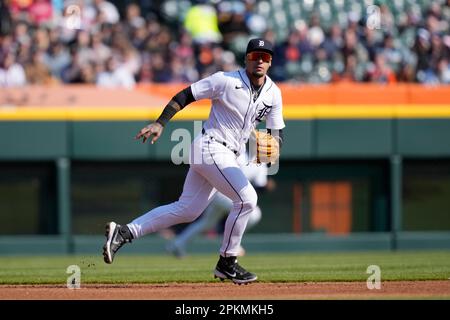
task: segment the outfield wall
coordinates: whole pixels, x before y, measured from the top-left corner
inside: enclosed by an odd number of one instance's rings
[[[277,250],[375,249],[450,248],[450,118],[450,91],[448,87],[427,88],[409,85],[390,87],[355,85],[356,86],[282,86],[287,133],[279,173],[274,177],[278,186],[273,193],[259,196],[264,215],[261,223],[248,233],[248,245],[255,250],[262,248]],[[140,87],[136,92],[105,91],[88,88],[46,88],[48,99],[39,99],[43,88],[30,88],[27,105],[2,103],[0,111],[0,253],[33,251],[68,252],[85,252],[89,248],[96,248],[105,221],[112,219],[125,222],[157,205],[175,200],[180,193],[187,166],[173,166],[170,161],[171,149],[180,141],[172,141],[171,134],[180,127],[194,132],[193,119],[205,120],[210,108],[200,101],[179,113],[156,145],[142,144],[132,138],[150,120],[156,118],[161,110],[161,101],[165,101],[182,86],[150,86]],[[25,91],[9,90],[9,101],[19,101]],[[155,104],[145,108],[142,103],[147,98]],[[160,239],[156,236],[147,241],[158,245]],[[131,103],[124,106],[123,96]],[[77,94],[82,98],[72,103]]]

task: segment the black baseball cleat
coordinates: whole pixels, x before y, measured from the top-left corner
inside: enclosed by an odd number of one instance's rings
[[[249,272],[239,265],[236,257],[223,257],[221,255],[219,260],[214,271],[214,278],[220,278],[222,281],[226,279],[232,280],[231,281],[236,284],[247,284],[253,282],[257,280],[257,276],[253,273]]]
[[[106,238],[106,242],[103,248],[103,254],[105,263],[111,264],[113,262],[114,256],[119,249],[126,243],[131,243],[133,237],[130,230],[126,225],[122,226],[114,222],[110,222],[106,224],[106,230],[105,234]]]

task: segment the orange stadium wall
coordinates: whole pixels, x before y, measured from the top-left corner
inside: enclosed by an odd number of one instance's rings
[[[345,83],[346,84],[314,85],[278,84],[282,92],[283,99],[283,103],[287,105],[335,104],[349,104],[347,105],[360,104],[374,105],[381,104],[450,104],[450,86],[426,86],[414,84],[378,85],[377,84]],[[138,90],[152,94],[165,97],[169,99],[178,91],[184,88],[186,84],[171,84],[167,85],[155,84],[143,84],[138,87]]]
[[[355,83],[323,85],[278,84],[282,92],[284,106],[313,105],[393,105],[450,105],[450,86],[425,86],[414,84],[407,84],[385,85]],[[69,106],[120,106],[124,107],[149,106],[156,107],[164,103],[188,84],[139,84],[135,90],[115,89],[102,89],[94,86],[80,85],[62,86],[58,85],[50,86],[31,86],[20,88],[1,88],[0,93],[0,106],[33,106],[37,107],[50,106],[57,106],[62,107]],[[204,105],[206,101],[201,101],[196,103]]]

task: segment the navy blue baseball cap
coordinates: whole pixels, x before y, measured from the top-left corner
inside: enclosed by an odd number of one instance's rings
[[[267,52],[273,55],[273,46],[271,42],[267,40],[261,38],[257,38],[255,39],[251,39],[248,44],[247,46],[246,53],[247,54],[254,51],[262,51]]]

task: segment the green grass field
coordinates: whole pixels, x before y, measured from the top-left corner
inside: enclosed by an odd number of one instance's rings
[[[105,265],[100,254],[96,256],[91,255],[69,256],[6,256],[0,257],[0,284],[65,284],[68,276],[66,270],[69,265],[78,265],[81,270],[81,283],[102,283],[106,284],[123,283],[155,283],[178,282],[214,282],[212,272],[217,259],[217,255],[193,255],[181,260],[170,256],[154,255],[147,256],[125,255],[117,255],[113,265]],[[450,251],[406,251],[404,252],[373,252],[286,254],[269,253],[265,254],[251,254],[240,259],[243,266],[256,273],[262,282],[344,281],[366,281],[369,276],[366,272],[368,265],[378,265],[381,269],[382,280],[392,281],[407,280],[447,280],[450,276]]]

